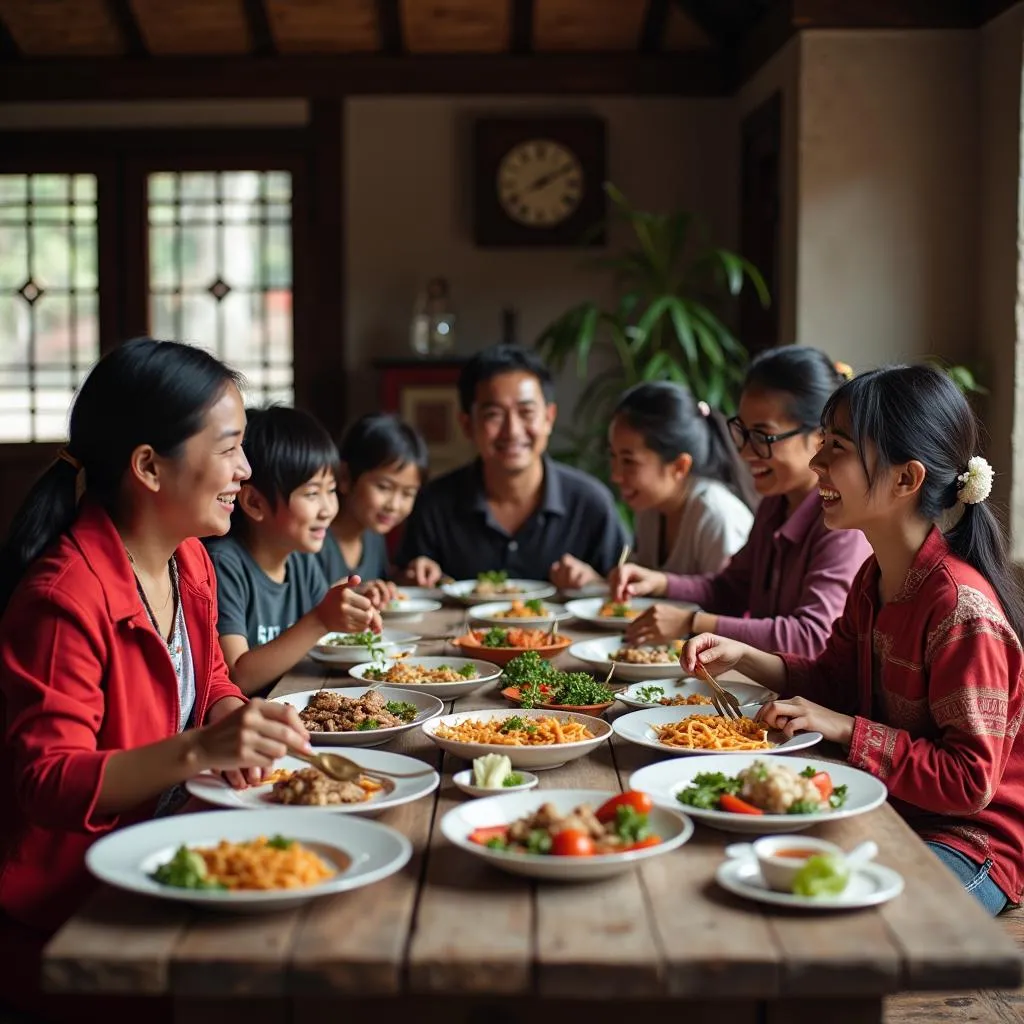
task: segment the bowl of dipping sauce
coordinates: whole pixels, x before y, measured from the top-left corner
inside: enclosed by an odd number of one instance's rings
[[[766,886],[776,891],[792,893],[794,877],[810,857],[831,854],[842,858],[844,854],[842,848],[831,842],[807,836],[781,835],[760,838],[751,845]]]

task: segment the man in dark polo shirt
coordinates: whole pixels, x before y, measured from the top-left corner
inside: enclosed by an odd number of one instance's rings
[[[533,351],[514,345],[496,345],[477,354],[464,366],[459,383],[462,427],[477,449],[480,458],[435,480],[422,489],[406,528],[396,559],[407,582],[433,587],[444,574],[458,579],[473,578],[481,571],[506,570],[511,578],[548,579],[566,560],[578,560],[604,574],[613,567],[628,536],[607,487],[585,473],[550,459],[545,453],[557,412],[550,372]]]

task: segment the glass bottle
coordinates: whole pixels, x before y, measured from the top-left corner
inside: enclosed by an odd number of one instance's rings
[[[445,278],[435,277],[429,281],[417,301],[411,324],[411,347],[416,354],[425,357],[442,357],[452,353],[455,343],[455,316],[450,299],[448,283]]]

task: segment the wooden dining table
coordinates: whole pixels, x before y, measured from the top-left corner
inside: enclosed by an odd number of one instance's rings
[[[636,1016],[693,1023],[733,1021],[743,1024],[864,1024],[881,1021],[884,996],[901,992],[1013,987],[1021,983],[1022,963],[1017,947],[887,804],[862,816],[816,825],[809,833],[850,847],[867,838],[879,844],[878,861],[902,873],[904,893],[881,907],[844,912],[787,910],[744,900],[724,892],[713,879],[726,845],[739,837],[699,825],[687,845],[611,879],[589,883],[541,883],[503,873],[449,843],[440,832],[442,816],[468,798],[452,785],[452,773],[465,767],[415,728],[382,748],[420,758],[441,771],[441,787],[427,798],[384,812],[378,820],[410,837],[415,855],[402,871],[369,887],[315,900],[295,910],[257,915],[217,914],[102,886],[50,942],[43,957],[43,985],[52,992],[170,996],[180,1021],[261,1024],[303,1020],[408,1021],[423,1024],[564,1024],[569,1019],[595,1024]],[[541,788],[626,789],[632,772],[665,757],[614,737],[588,756],[541,773]],[[335,669],[306,660],[277,684],[272,695],[356,683]],[[407,628],[427,634],[460,631],[466,610],[448,607]],[[494,685],[447,703],[445,712],[508,707]],[[418,654],[455,653],[441,641],[421,645]],[[561,632],[579,638],[596,634],[568,627]],[[564,653],[558,667],[582,667]],[[608,717],[630,710],[618,704]]]

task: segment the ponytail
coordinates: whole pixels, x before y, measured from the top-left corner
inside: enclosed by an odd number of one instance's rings
[[[76,516],[76,482],[79,472],[68,462],[58,457],[35,482],[14,518],[6,542],[0,552],[0,614],[1,616],[26,568],[40,556],[61,534],[70,528]]]

